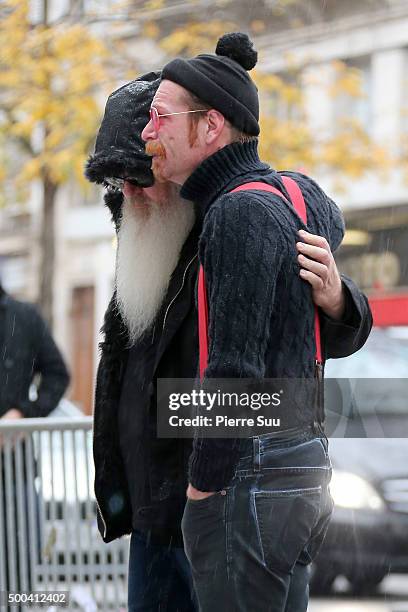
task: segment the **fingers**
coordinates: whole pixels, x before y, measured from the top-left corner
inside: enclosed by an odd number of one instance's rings
[[[322,247],[314,246],[300,242],[299,241],[296,245],[298,251],[305,256],[313,259],[317,261],[326,266],[330,265],[331,259],[331,253]]]
[[[309,282],[312,287],[312,289],[317,291],[323,289],[325,285],[321,277],[308,270],[302,269],[300,273],[301,278],[306,281]]]
[[[304,242],[330,251],[330,247],[327,241],[324,237],[317,235],[311,233],[301,229],[298,233],[302,240]]]
[[[335,319],[340,319],[344,310],[344,298],[341,280],[330,246],[325,238],[302,230],[298,233],[302,242],[297,242],[296,245],[298,252],[298,262],[301,267],[299,274],[302,279],[308,282],[311,286],[314,303],[322,308],[327,315]]]
[[[309,282],[313,290],[318,292],[324,289],[329,282],[329,278],[332,260],[333,259],[331,251],[326,239],[320,236],[302,230],[298,232],[303,242],[297,242],[296,246],[299,253],[298,258],[298,262],[301,267],[300,274],[301,278]]]
[[[299,230],[299,235],[303,241],[296,243],[297,250],[304,255],[313,259],[328,267],[329,267],[332,262],[333,258],[330,247],[326,239],[321,236],[312,234],[303,230]]]
[[[298,262],[302,268],[312,272],[318,276],[322,279],[323,283],[327,282],[328,278],[328,270],[327,266],[312,259],[310,259],[301,254],[298,257]]]

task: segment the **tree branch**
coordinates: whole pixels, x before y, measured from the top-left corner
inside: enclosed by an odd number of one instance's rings
[[[31,156],[35,156],[36,154],[33,148],[29,139],[23,136],[11,135],[12,138],[20,144],[27,153]],[[4,106],[0,106],[0,110],[6,115],[8,123],[9,123],[10,127],[17,125],[19,123],[13,116],[13,110]]]

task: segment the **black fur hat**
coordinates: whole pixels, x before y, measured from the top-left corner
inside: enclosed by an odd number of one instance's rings
[[[151,168],[151,158],[146,155],[144,143],[141,138],[141,132],[149,120],[149,111],[152,100],[160,81],[160,73],[151,72],[123,86],[111,94],[107,100],[104,116],[96,140],[94,154],[89,157],[85,167],[85,175],[88,180],[100,184],[107,184],[106,178],[126,178],[143,187],[151,186],[154,180]]]

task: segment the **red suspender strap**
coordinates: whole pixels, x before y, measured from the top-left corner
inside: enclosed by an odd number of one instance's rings
[[[204,374],[208,361],[208,307],[204,271],[200,264],[198,283],[198,306],[199,328],[199,362],[200,378],[203,379]],[[293,205],[297,213],[305,225],[307,224],[307,216],[305,202],[301,190],[295,181],[291,177],[282,176],[283,182],[290,196]],[[273,193],[288,202],[282,193],[274,187],[262,182],[254,182],[241,185],[231,191],[230,193],[249,190],[261,190]],[[316,355],[316,364],[322,364],[320,324],[318,312],[318,308],[315,305],[315,333]]]
[[[208,304],[205,280],[203,267],[200,265],[199,269],[198,284],[198,304],[199,330],[199,363],[200,379],[202,380],[208,361]]]

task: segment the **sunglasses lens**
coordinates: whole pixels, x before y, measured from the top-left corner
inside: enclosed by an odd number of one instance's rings
[[[107,177],[106,179],[105,177],[105,181],[111,188],[122,190],[124,185],[124,179],[115,177]]]
[[[151,107],[150,110],[150,118],[152,122],[154,130],[157,132],[160,126],[160,121],[157,109],[155,107]]]

